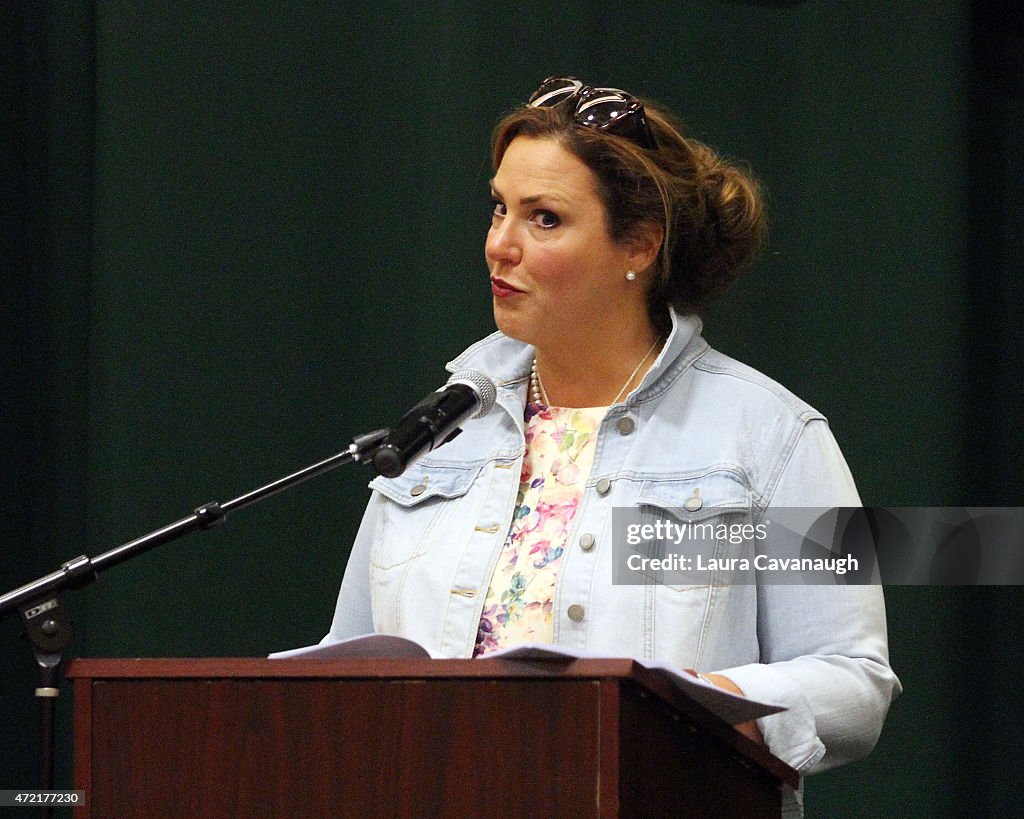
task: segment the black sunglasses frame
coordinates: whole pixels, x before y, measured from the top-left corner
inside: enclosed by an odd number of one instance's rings
[[[577,124],[629,139],[644,148],[654,149],[658,147],[642,103],[629,93],[619,89],[588,86],[575,77],[548,77],[529,98],[528,105],[535,107],[555,107],[574,100],[572,115]]]

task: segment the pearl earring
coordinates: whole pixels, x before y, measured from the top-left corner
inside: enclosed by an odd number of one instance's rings
[[[636,273],[632,270],[628,270],[625,276],[626,279],[631,282],[636,280]]]

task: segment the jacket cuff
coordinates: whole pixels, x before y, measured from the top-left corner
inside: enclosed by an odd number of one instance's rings
[[[731,679],[749,699],[786,706],[786,711],[758,719],[757,722],[769,751],[803,775],[823,758],[826,752],[825,746],[817,735],[814,715],[800,688],[783,672],[768,664],[748,664],[712,672]]]

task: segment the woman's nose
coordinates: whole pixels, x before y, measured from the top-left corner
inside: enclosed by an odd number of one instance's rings
[[[516,236],[511,221],[507,218],[492,224],[488,232],[485,247],[485,255],[489,262],[510,264],[514,265],[520,263],[522,256],[521,244]]]

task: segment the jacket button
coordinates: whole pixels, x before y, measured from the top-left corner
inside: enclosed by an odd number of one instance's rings
[[[616,426],[619,433],[623,435],[630,435],[635,429],[635,422],[630,416],[624,416],[617,421]]]
[[[609,491],[611,487],[611,481],[607,478],[602,478],[596,483],[596,488],[597,492],[601,495],[606,495]]]
[[[410,495],[415,497],[421,495],[426,490],[426,486],[423,484],[418,484],[410,489]]]
[[[591,551],[594,547],[596,540],[592,534],[588,533],[581,536],[579,543],[581,549],[585,552]]]
[[[569,618],[575,622],[579,622],[583,620],[585,615],[584,607],[578,604],[573,604],[569,606],[568,611],[567,611]]]

